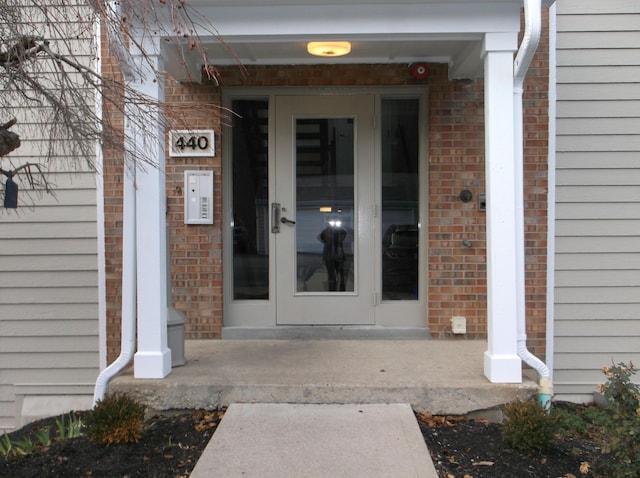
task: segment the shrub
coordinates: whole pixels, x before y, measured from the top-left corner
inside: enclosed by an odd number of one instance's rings
[[[140,404],[125,394],[106,394],[103,400],[98,401],[94,408],[85,416],[84,423],[87,436],[92,440],[107,446],[113,444],[121,443],[138,442],[141,436],[145,410],[144,406]]]
[[[577,405],[570,403],[566,403],[559,407],[554,407],[551,412],[557,421],[557,433],[562,436],[574,436],[586,433],[588,425],[581,410]]]
[[[603,452],[611,454],[613,458],[608,469],[610,478],[627,478],[640,476],[640,387],[631,381],[631,377],[637,372],[631,361],[628,365],[621,363],[603,368],[603,372],[607,378],[607,382],[599,386],[598,390],[603,393],[611,408],[609,419],[605,424],[605,430],[607,443],[603,448]]]
[[[504,406],[503,439],[505,444],[513,448],[530,453],[544,450],[550,447],[553,442],[557,421],[555,416],[549,414],[546,409],[535,400],[512,402]]]

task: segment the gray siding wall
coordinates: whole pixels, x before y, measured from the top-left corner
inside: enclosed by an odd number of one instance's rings
[[[569,399],[588,400],[598,385],[606,381],[600,367],[616,362],[632,360],[640,366],[640,3],[636,0],[557,0],[557,119],[555,325],[554,383],[556,393]]]
[[[22,146],[8,156],[0,159],[0,165],[6,169],[28,162],[42,164],[48,172],[47,178],[54,186],[55,197],[31,191],[23,174],[15,178],[20,187],[19,200],[20,207],[16,210],[6,210],[0,205],[0,431],[15,428],[39,416],[59,413],[91,404],[91,394],[99,370],[98,265],[97,203],[95,174],[85,166],[84,158],[60,157],[46,158],[47,146],[50,139],[45,117],[36,110],[25,107],[19,109],[19,102],[14,112],[19,123],[11,129],[21,136]],[[72,43],[87,61],[92,61],[90,41]],[[44,26],[41,34],[54,38]],[[36,10],[25,17],[33,21]],[[0,122],[10,120],[0,114]]]
[[[17,212],[0,211],[0,323],[0,430],[19,426],[33,417],[25,415],[25,402],[36,396],[58,403],[41,404],[42,413],[55,412],[58,406],[64,409],[64,399],[71,397],[78,398],[79,391],[89,395],[98,372],[98,306],[96,192],[92,173],[62,173],[51,174],[50,179],[57,184],[57,201],[49,196],[34,198],[35,206],[18,208]],[[25,194],[21,194],[20,200],[29,201]],[[20,161],[14,154],[14,163]]]

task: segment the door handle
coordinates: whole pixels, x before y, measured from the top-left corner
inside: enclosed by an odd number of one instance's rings
[[[271,203],[271,233],[280,233],[280,203]]]
[[[281,217],[280,220],[281,223],[284,224],[292,224],[292,225],[296,224],[296,222],[285,217]]]

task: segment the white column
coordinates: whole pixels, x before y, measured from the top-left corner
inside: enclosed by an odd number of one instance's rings
[[[147,164],[138,160],[136,167],[136,208],[137,280],[137,318],[138,322],[137,335],[138,344],[134,359],[134,378],[163,378],[171,372],[171,352],[167,344],[167,266],[165,164],[165,135],[161,110],[155,105],[143,105],[139,107],[137,122],[132,118],[136,148],[143,157],[156,164]],[[139,78],[130,85],[153,101],[164,101],[164,80],[152,73],[149,66],[145,67],[145,61],[157,71],[163,71],[161,57],[159,53],[159,40],[149,37],[145,42],[146,59],[134,52],[133,57],[147,71],[143,78]],[[149,56],[150,51],[158,54]]]
[[[517,47],[517,33],[512,33],[486,34],[483,47],[485,79],[485,133],[487,221],[487,264],[488,348],[484,357],[484,374],[493,383],[520,383],[522,379],[521,360],[517,353],[517,285],[516,246],[517,242],[515,200],[514,128],[513,123],[514,108],[513,93],[513,54]]]

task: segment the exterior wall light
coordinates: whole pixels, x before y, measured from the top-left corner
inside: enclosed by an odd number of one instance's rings
[[[308,53],[315,56],[328,57],[334,57],[347,55],[351,50],[351,43],[347,41],[336,41],[332,42],[309,42],[307,45],[307,49]]]

